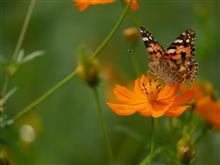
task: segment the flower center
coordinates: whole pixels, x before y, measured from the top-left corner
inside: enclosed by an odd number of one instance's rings
[[[161,88],[161,85],[159,81],[157,80],[148,79],[147,81],[142,82],[141,86],[141,90],[148,99],[151,102],[155,101]]]

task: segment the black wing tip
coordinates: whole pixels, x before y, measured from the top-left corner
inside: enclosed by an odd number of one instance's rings
[[[146,32],[146,31],[145,27],[141,25],[139,28],[139,31],[142,32]]]
[[[187,33],[195,35],[196,34],[195,30],[191,29],[193,28],[189,28],[184,32]]]

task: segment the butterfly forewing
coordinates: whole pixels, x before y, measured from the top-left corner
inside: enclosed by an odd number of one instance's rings
[[[156,61],[160,59],[164,53],[165,52],[161,45],[157,42],[153,36],[147,31],[145,29],[142,25],[139,30],[141,34],[142,39],[149,54],[149,57],[151,61]]]
[[[179,35],[179,37],[177,37],[175,41],[171,43],[171,44],[168,48],[164,56],[163,57],[164,59],[173,60],[185,60],[187,58],[191,58],[189,57],[194,56],[194,52],[195,50],[194,46],[195,42],[195,32],[191,29],[189,29]]]

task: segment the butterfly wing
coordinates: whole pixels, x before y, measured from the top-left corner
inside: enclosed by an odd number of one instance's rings
[[[191,80],[189,81],[193,82],[197,73],[198,64],[194,57],[195,55],[195,32],[191,29],[189,29],[179,35],[174,42],[171,43],[166,52],[162,58],[165,61],[169,61],[176,67],[178,76],[181,77],[182,81]]]
[[[174,42],[172,42],[170,46],[168,48],[164,56],[164,59],[173,60],[185,60],[187,58],[191,58],[189,57],[194,56],[195,46],[194,48],[195,40],[195,32],[191,29],[189,29],[179,35]]]
[[[147,52],[148,50],[150,60],[153,61],[157,61],[162,57],[165,52],[161,45],[157,42],[151,34],[147,31],[146,30],[142,25],[139,29],[142,39],[145,45]]]

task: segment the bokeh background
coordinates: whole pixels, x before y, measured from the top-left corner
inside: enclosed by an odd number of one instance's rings
[[[9,84],[9,90],[16,86],[18,89],[6,104],[6,113],[10,116],[14,115],[21,109],[43,94],[47,90],[62,79],[76,67],[80,47],[84,47],[90,51],[94,50],[112,28],[122,11],[122,4],[118,2],[108,5],[91,6],[85,12],[80,12],[70,0],[38,0],[22,47],[27,54],[36,50],[45,50],[45,55],[33,61],[22,66]],[[76,77],[39,106],[31,113],[23,118],[1,136],[2,147],[7,151],[11,160],[15,164],[105,164],[107,160],[105,147],[100,126],[94,97],[91,89],[77,77]],[[220,4],[218,0],[207,0],[185,1],[171,0],[167,1],[157,0],[139,0],[140,8],[135,12],[129,12],[147,28],[164,47],[168,46],[178,35],[189,27],[195,30],[197,34],[196,43],[196,58],[199,64],[198,80],[207,80],[212,82],[215,88],[215,92],[219,97],[220,81],[220,59],[219,55],[220,49]],[[107,86],[105,81],[101,81],[99,88],[104,113],[112,144],[116,162],[123,164],[135,164],[142,160],[149,150],[150,132],[150,119],[137,115],[126,117],[121,117],[112,113],[106,104]],[[123,82],[135,79],[138,75],[134,68],[133,62],[134,57],[138,64],[140,74],[147,71],[147,61],[145,49],[140,39],[134,49],[123,37],[122,32],[126,27],[137,27],[132,17],[127,17],[125,21],[110,42],[98,57],[104,69],[113,69],[117,76]],[[0,0],[0,54],[9,59],[13,52],[25,17],[29,1],[25,0]],[[212,132],[197,145],[197,155],[191,164],[220,164],[220,133]],[[36,136],[33,142],[29,143],[22,141],[20,135],[20,129],[26,122],[34,128]],[[157,131],[157,145],[165,146],[170,137],[166,137],[166,133],[162,128]],[[164,164],[170,161],[166,156],[157,156],[156,162]],[[3,71],[1,67],[0,82],[2,87],[3,79]],[[163,117],[157,125],[164,121]]]

